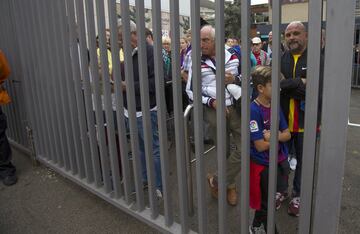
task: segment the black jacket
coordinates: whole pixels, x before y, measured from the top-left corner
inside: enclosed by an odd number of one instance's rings
[[[292,98],[301,101],[305,101],[306,85],[302,82],[301,78],[307,78],[307,50],[305,50],[298,60],[296,65],[295,72],[295,78],[293,78],[293,74],[294,60],[291,52],[287,51],[282,55],[281,62],[281,73],[284,75],[285,79],[280,82],[281,94],[280,101],[281,107],[287,120],[288,120],[290,99]],[[319,87],[319,91],[318,124],[320,123],[322,98],[323,80],[323,70],[324,62],[323,55],[321,55],[320,60],[320,68]],[[304,110],[301,108],[299,108],[299,128],[304,128]]]
[[[155,82],[154,61],[153,46],[147,44],[146,48],[147,62],[148,76],[149,98],[149,102],[150,104],[149,109],[155,108],[156,104],[156,95]],[[139,70],[138,57],[138,53],[137,51],[133,54],[132,58],[133,66],[134,83],[135,95],[136,107],[136,111],[142,111],[141,107],[140,84]],[[123,92],[124,108],[128,109],[127,99],[126,92]],[[122,80],[125,80],[125,72],[124,65],[122,62],[121,65]]]

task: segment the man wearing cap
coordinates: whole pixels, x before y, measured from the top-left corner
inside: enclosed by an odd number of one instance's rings
[[[227,200],[230,205],[237,205],[237,195],[235,182],[235,178],[240,169],[241,128],[240,115],[234,107],[234,100],[241,95],[241,87],[237,85],[238,79],[238,71],[239,61],[236,55],[231,53],[224,48],[225,58],[225,75],[224,80],[225,86],[226,126],[226,133],[227,141],[226,150],[227,148],[226,156],[227,160],[226,165]],[[215,29],[211,26],[207,25],[202,28],[200,33],[202,54],[201,63],[201,77],[202,99],[204,114],[204,120],[208,122],[213,130],[217,128],[216,113],[218,104],[216,98],[216,78]],[[218,198],[218,183],[217,176],[209,174],[208,177],[208,182],[210,187],[211,193],[214,198]],[[193,100],[192,74],[192,70],[190,67],[186,90],[190,99]],[[230,153],[230,135],[231,133],[237,148]],[[222,157],[222,155],[218,155],[218,157]]]
[[[252,40],[252,51],[256,59],[257,63],[257,65],[270,65],[270,58],[268,54],[260,48],[262,48],[262,42],[260,38],[258,37],[254,37]]]

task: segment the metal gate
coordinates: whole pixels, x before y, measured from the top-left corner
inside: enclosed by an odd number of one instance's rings
[[[0,47],[9,58],[13,72],[7,87],[14,101],[4,108],[9,120],[9,137],[18,144],[29,148],[25,127],[32,128],[37,159],[44,164],[119,208],[162,232],[179,233],[199,232],[209,234],[209,212],[206,200],[207,195],[202,127],[194,127],[196,165],[195,170],[196,216],[189,215],[189,207],[188,178],[184,116],[182,109],[179,44],[179,0],[170,0],[171,38],[175,38],[172,44],[172,78],[174,107],[175,149],[171,155],[168,150],[165,101],[161,43],[161,11],[160,0],[152,0],[152,26],[154,37],[155,76],[163,194],[163,200],[158,202],[155,193],[155,169],[152,163],[146,163],[149,187],[148,194],[144,192],[139,158],[134,88],[127,90],[129,125],[130,133],[126,131],[120,73],[119,53],[112,52],[112,59],[115,91],[112,95],[108,69],[98,69],[97,45],[100,49],[100,60],[103,67],[108,67],[105,28],[110,30],[110,41],[117,42],[117,21],[120,13],[123,26],[125,69],[132,71],[130,40],[130,25],[129,0],[121,0],[118,13],[115,0],[100,1],[64,0],[1,0],[0,5]],[[326,41],[321,134],[317,166],[315,162],[316,142],[316,124],[318,105],[321,24],[322,18],[322,0],[311,0],[309,4],[308,82],[307,86],[304,152],[308,157],[304,158],[302,175],[301,212],[299,223],[299,233],[337,233],[340,208],[352,69],[353,37],[355,0],[327,0]],[[242,79],[242,148],[239,232],[248,234],[249,216],[249,154],[250,140],[248,132],[249,114],[249,79]],[[218,88],[217,135],[217,156],[219,176],[218,224],[216,232],[227,233],[227,213],[225,177],[225,109],[223,88]],[[203,119],[201,96],[200,63],[200,1],[190,1],[191,16],[194,106],[193,110],[195,126],[201,126]],[[273,0],[273,68],[272,119],[277,123],[279,106],[280,37],[281,0]],[[149,85],[146,80],[145,16],[144,1],[136,0],[136,19],[138,40],[139,66],[142,107],[148,106],[147,96]],[[216,32],[217,87],[223,87],[224,65],[224,0],[216,0]],[[274,233],[276,178],[277,127],[275,123],[271,128],[271,151],[269,198],[268,233]],[[250,77],[249,51],[250,1],[242,0],[241,10],[242,58],[242,77]],[[143,108],[146,161],[152,162],[150,112]],[[133,72],[128,72],[125,77],[128,87],[134,87]],[[119,51],[118,43],[111,43],[111,51]],[[176,174],[174,181],[170,181],[170,174]],[[114,112],[111,96],[115,95]]]

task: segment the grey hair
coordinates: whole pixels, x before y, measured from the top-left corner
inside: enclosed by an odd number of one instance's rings
[[[210,31],[210,35],[212,39],[215,39],[215,28],[213,26],[209,25],[206,25],[202,27],[201,30],[201,31],[205,29]]]
[[[290,22],[287,26],[286,28],[287,30],[289,26],[296,25],[301,27],[305,30],[303,31],[307,31],[305,25],[300,21],[294,21]]]
[[[135,32],[136,34],[137,27],[136,29],[136,25],[134,21],[130,20],[130,31],[131,33]],[[122,21],[120,17],[117,21],[117,26],[119,31],[121,31],[123,26],[122,23]]]

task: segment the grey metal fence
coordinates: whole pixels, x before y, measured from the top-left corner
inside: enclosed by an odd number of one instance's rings
[[[352,81],[352,87],[356,88],[360,88],[360,25],[357,21],[355,25],[354,36],[353,57],[353,62]]]
[[[51,168],[117,207],[163,232],[178,233],[210,233],[206,181],[202,124],[203,120],[203,105],[201,101],[200,36],[200,1],[191,1],[192,60],[194,100],[193,109],[195,127],[194,131],[196,164],[194,176],[196,197],[195,216],[190,215],[192,200],[189,184],[188,147],[184,136],[188,134],[183,111],[179,47],[179,0],[170,0],[172,51],[172,67],[175,137],[175,148],[173,159],[168,149],[161,38],[161,0],[152,0],[152,26],[154,37],[154,65],[157,108],[157,116],[163,191],[163,199],[159,202],[156,197],[156,178],[152,152],[151,113],[149,109],[149,84],[147,80],[147,52],[145,44],[144,1],[135,0],[139,63],[140,86],[144,143],[149,192],[143,189],[138,131],[141,124],[137,121],[132,57],[129,0],[120,1],[120,12],[117,12],[117,1],[50,0],[2,0],[0,4],[0,47],[9,58],[13,72],[7,87],[14,101],[4,109],[9,119],[9,137],[16,143],[28,147],[26,127],[33,130],[37,159]],[[349,37],[354,29],[354,0],[327,0],[327,34],[326,41],[321,136],[318,155],[316,155],[316,125],[318,105],[322,0],[309,1],[309,31],[308,76],[306,103],[304,155],[301,198],[302,202],[298,233],[336,233],[338,229],[349,103],[352,70],[353,38]],[[216,232],[227,233],[226,172],[226,155],[224,84],[224,0],[215,0],[216,8],[217,114],[217,166],[219,173],[218,225]],[[250,64],[249,60],[250,0],[242,0],[242,59],[242,153],[240,193],[240,218],[239,232],[248,234],[249,218],[249,190],[250,140],[248,131],[250,98]],[[281,0],[272,0],[273,32],[272,110],[271,118],[277,124],[279,105],[280,40]],[[271,130],[268,225],[268,233],[274,233],[278,125],[273,123]],[[125,95],[122,91],[122,85],[117,26],[120,13],[123,27],[123,45],[125,77],[127,90]],[[108,60],[106,29],[109,28],[112,60]],[[128,117],[124,116],[124,97],[128,103]],[[107,68],[112,61],[112,76]],[[353,86],[359,86],[358,79],[353,80]],[[177,174],[171,182],[171,174]],[[319,164],[314,164],[317,156]]]

